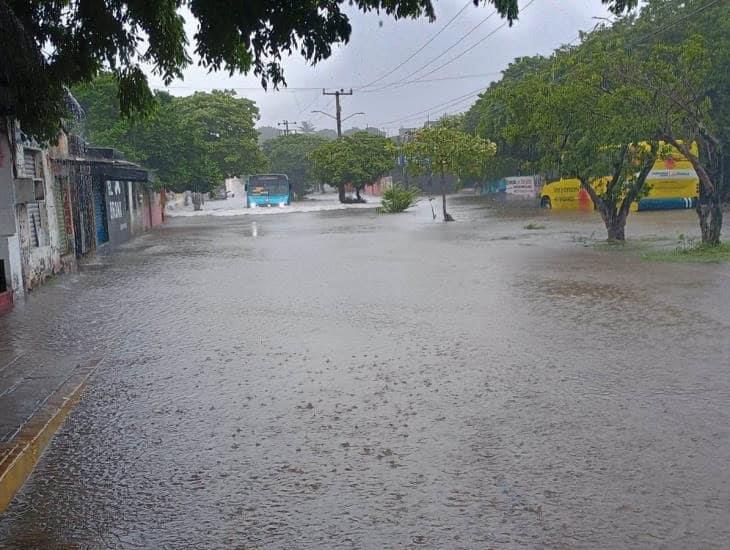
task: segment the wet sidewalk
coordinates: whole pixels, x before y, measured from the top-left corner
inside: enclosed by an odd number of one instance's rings
[[[36,413],[73,373],[78,365],[77,358],[63,357],[43,351],[29,352],[0,348],[0,444],[4,444],[11,440],[28,420]]]
[[[7,506],[32,470],[44,449],[75,403],[83,388],[84,383],[95,367],[95,362],[82,364],[78,357],[53,353],[43,350],[23,351],[11,348],[0,348],[0,513]]]

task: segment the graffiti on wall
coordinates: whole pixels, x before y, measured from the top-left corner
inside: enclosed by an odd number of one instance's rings
[[[124,217],[123,200],[123,194],[121,182],[117,181],[107,181],[107,191],[109,198],[108,202],[110,219],[114,220],[119,219]]]

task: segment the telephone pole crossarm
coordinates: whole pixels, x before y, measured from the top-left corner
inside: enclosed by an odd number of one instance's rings
[[[285,128],[283,131],[283,135],[289,135],[290,131],[289,126],[291,125],[295,125],[298,123],[295,121],[290,121],[286,119],[276,124],[278,125],[276,126],[284,126]]]
[[[353,90],[346,91],[343,89],[337,90],[333,92],[327,92],[326,89],[323,89],[323,95],[328,96],[335,96],[336,106],[336,110],[337,132],[338,138],[342,138],[342,122],[341,109],[340,96],[349,96],[353,95]]]

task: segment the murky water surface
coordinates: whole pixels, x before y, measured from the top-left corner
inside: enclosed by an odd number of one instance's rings
[[[695,548],[728,547],[730,526],[730,267],[646,263],[634,255],[584,246],[584,239],[603,234],[598,218],[497,209],[483,202],[459,199],[452,208],[457,224],[433,223],[428,203],[403,216],[380,216],[370,210],[249,217],[199,217],[179,219],[41,290],[2,321],[2,331],[19,340],[104,360],[81,401],[0,523],[0,546],[11,548],[524,548]],[[693,212],[632,216],[628,234],[646,239],[696,232]],[[524,230],[528,220],[546,224],[545,230]]]

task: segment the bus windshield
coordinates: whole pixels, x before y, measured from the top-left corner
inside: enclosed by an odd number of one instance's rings
[[[249,194],[254,195],[289,195],[289,183],[287,177],[283,175],[262,175],[260,176],[251,176],[249,180]]]

